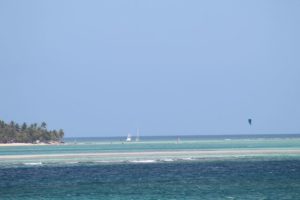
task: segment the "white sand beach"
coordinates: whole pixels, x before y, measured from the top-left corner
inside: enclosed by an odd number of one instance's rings
[[[44,145],[57,145],[61,144],[57,142],[55,143],[0,143],[0,147],[4,147],[15,146],[29,146]]]

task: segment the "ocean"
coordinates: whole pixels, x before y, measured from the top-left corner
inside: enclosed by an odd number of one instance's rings
[[[69,138],[64,145],[0,147],[0,200],[17,199],[58,199],[120,199],[124,200],[131,199],[160,200],[169,199],[205,199],[209,200],[226,199],[239,199],[243,200],[250,199],[300,199],[300,156],[298,152],[300,148],[300,135],[254,135],[248,136],[184,136],[162,137],[142,137],[139,142],[124,143],[125,138]],[[221,154],[208,154],[198,155],[197,151],[218,152],[228,151],[231,153]],[[280,152],[259,154],[255,153],[244,154],[243,152],[266,151],[280,150]],[[182,154],[175,154],[179,151],[185,152]],[[240,152],[234,155],[230,152]]]

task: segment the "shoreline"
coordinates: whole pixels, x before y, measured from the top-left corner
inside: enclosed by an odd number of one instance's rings
[[[51,143],[35,143],[37,144],[33,143],[0,143],[0,147],[4,147],[15,146],[32,146],[47,145],[58,145],[62,144],[58,142],[53,142]]]

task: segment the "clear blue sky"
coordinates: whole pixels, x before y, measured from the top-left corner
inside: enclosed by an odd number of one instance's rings
[[[215,134],[279,133],[300,133],[300,0],[266,0],[230,1],[216,0],[210,1],[188,0],[110,0],[104,1],[88,0],[84,1],[64,0],[32,1],[0,0],[0,118],[6,121],[14,120],[18,122],[37,122],[46,121],[51,129],[63,128],[68,136],[107,136],[126,135],[140,126],[142,135]],[[253,126],[249,128],[247,121],[249,117],[253,118]]]

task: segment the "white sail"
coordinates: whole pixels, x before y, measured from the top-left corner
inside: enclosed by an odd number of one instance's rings
[[[132,135],[128,134],[126,141],[129,142],[131,141],[131,136]]]

